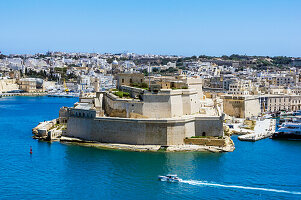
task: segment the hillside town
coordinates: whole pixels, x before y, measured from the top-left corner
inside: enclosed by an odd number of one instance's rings
[[[183,81],[184,78],[198,78],[202,83],[203,99],[210,98],[213,96],[228,104],[229,100],[237,97],[242,100],[253,99],[258,102],[259,109],[252,108],[253,111],[249,111],[250,107],[240,108],[244,110],[230,109],[225,109],[225,113],[232,116],[244,118],[247,117],[257,116],[262,112],[269,112],[279,111],[285,109],[291,111],[300,110],[301,80],[300,74],[301,59],[297,58],[281,57],[269,57],[241,56],[237,55],[217,57],[203,56],[194,56],[190,57],[176,56],[148,55],[140,55],[132,53],[112,54],[47,52],[46,54],[24,55],[6,55],[0,54],[0,93],[26,92],[30,93],[35,92],[44,92],[48,94],[80,93],[80,91],[85,93],[115,89],[117,84],[116,74],[135,74],[143,79],[145,86],[152,85],[155,81],[163,89],[174,89],[188,86]]]
[[[13,95],[32,94],[65,97],[80,97],[79,102],[75,104],[73,108],[62,108],[58,119],[55,123],[66,124],[59,133],[50,131],[42,125],[35,132],[37,136],[54,138],[64,136],[109,143],[119,143],[137,145],[152,145],[167,146],[189,144],[200,144],[219,143],[219,141],[212,142],[213,138],[218,139],[223,139],[232,134],[246,134],[241,140],[256,140],[271,136],[275,130],[275,122],[266,116],[278,115],[282,112],[293,112],[301,110],[301,79],[300,75],[301,63],[301,58],[281,57],[247,56],[237,55],[214,57],[202,55],[189,57],[179,56],[149,55],[140,55],[133,53],[110,54],[48,52],[44,54],[26,55],[0,55],[0,96]],[[226,151],[231,151],[231,138],[226,138],[221,146],[228,146]],[[140,127],[141,134],[132,135]],[[207,136],[211,140],[204,140]],[[195,137],[200,140],[194,142]],[[91,122],[86,118],[95,120]]]

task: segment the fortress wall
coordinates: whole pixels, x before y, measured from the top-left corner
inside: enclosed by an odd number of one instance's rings
[[[187,93],[189,94],[185,93],[182,95],[183,109],[183,115],[190,115],[194,114],[199,113],[200,106],[200,102],[197,93],[193,94]]]
[[[198,99],[199,99],[203,96],[202,85],[203,84],[190,84],[190,82],[188,88],[191,89],[195,89],[197,91]]]
[[[132,101],[134,102],[129,102],[125,104],[126,108],[127,117],[130,117],[131,115],[131,113],[134,113],[145,116],[143,114],[143,102],[138,102]]]
[[[143,98],[144,98],[143,115],[152,118],[168,118],[172,117],[171,115],[170,96],[166,95],[144,95]]]
[[[169,126],[167,128],[167,145],[177,145],[184,144],[185,132],[185,122],[179,122],[177,123],[169,124]]]
[[[147,122],[145,123],[146,127],[145,140],[145,144],[155,144],[166,145],[167,143],[168,138],[167,137],[167,125],[163,123],[149,123]]]
[[[115,96],[111,94],[107,93],[104,98],[104,107],[107,114],[111,117],[119,117],[128,118],[130,115],[130,113],[135,113],[145,117],[152,118],[165,118],[180,117],[184,115],[198,114],[200,105],[197,92],[193,89],[191,90],[162,90],[158,94],[154,94],[149,92],[143,93],[143,101],[123,99],[120,99]]]
[[[107,94],[104,99],[104,106],[105,114],[106,112],[109,116],[116,117],[126,117],[126,110],[125,101],[118,101],[109,94]]]
[[[140,115],[143,115],[143,102],[128,100],[124,99],[120,99],[113,97],[114,96],[110,94],[106,94],[105,98],[103,98],[104,103],[104,107],[105,111],[109,116],[114,117],[129,117],[130,113],[136,113]]]
[[[170,97],[170,101],[171,113],[171,117],[179,117],[183,115],[183,108],[182,95],[174,95]]]
[[[71,116],[68,121],[66,136],[81,138],[87,140],[92,140],[107,143],[113,143],[149,145],[175,145],[184,144],[184,137],[201,136],[204,131],[207,136],[223,136],[223,131],[222,120],[217,117],[192,117],[188,119],[177,119],[179,120],[171,119],[164,120],[146,119],[136,119],[120,118],[102,117],[89,119]]]
[[[145,124],[132,123],[125,120],[125,121],[114,120],[106,119],[96,119],[93,124],[91,137],[93,141],[94,140],[99,141],[105,143],[112,143],[133,144],[137,144],[141,143],[142,144],[144,143],[144,139],[145,137],[143,133],[145,132]]]
[[[194,136],[195,124],[194,118],[187,119],[169,120],[141,119],[116,118],[106,117],[101,117],[92,119],[70,116],[68,122],[67,127],[66,136],[81,138],[87,140],[92,140],[107,143],[114,143],[148,145],[175,145],[184,144],[184,138]]]
[[[191,111],[191,102],[190,95],[183,95],[182,97],[183,111],[183,115],[190,115]]]
[[[191,96],[190,94],[191,101],[191,105],[190,103],[191,107],[191,114],[195,114],[199,113],[200,109],[200,99],[198,95],[199,94],[192,94]]]
[[[107,118],[96,118],[93,124],[92,132],[91,136],[92,140],[94,140],[106,143],[111,143],[134,144],[149,144],[162,145],[166,145],[167,141],[166,135],[167,131],[166,124],[162,123],[154,123],[150,120],[125,119]]]
[[[195,122],[194,120],[192,121],[186,122],[185,125],[185,134],[184,138],[189,137],[195,136]]]
[[[144,93],[144,89],[132,87],[130,86],[122,85],[118,87],[120,88],[119,89],[124,92],[128,92],[132,98],[140,98],[138,97]]]
[[[65,134],[64,135],[66,136],[79,138],[87,140],[92,140],[91,135],[92,126],[94,122],[94,120],[92,119],[81,118],[73,117],[69,117],[67,124],[67,130]]]
[[[223,120],[219,117],[196,117],[195,120],[195,136],[204,136],[203,133],[206,136],[223,136]]]

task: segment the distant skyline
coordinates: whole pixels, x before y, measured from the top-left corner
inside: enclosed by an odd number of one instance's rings
[[[87,0],[83,1],[79,0],[10,0],[8,1],[0,1],[0,16],[1,20],[0,37],[0,51],[4,54],[44,53],[48,51],[112,53],[131,52],[142,54],[158,54],[192,56],[206,55],[217,56],[236,54],[271,56],[286,56],[301,57],[301,28],[300,24],[301,16],[301,0],[251,0],[240,1],[236,0],[186,0],[162,0],[130,0],[124,1],[120,0],[110,1]]]

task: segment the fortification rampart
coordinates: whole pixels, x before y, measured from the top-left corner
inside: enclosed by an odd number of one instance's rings
[[[86,118],[71,116],[68,120],[67,130],[65,134],[67,136],[80,138],[86,140],[92,140],[104,143],[116,143],[140,145],[179,145],[184,144],[184,138],[189,137],[196,136],[196,134],[206,131],[206,135],[215,136],[223,136],[223,133],[217,128],[213,128],[220,125],[220,117],[209,117],[202,120],[201,117],[197,118],[193,116],[188,116],[184,118],[154,119],[140,119],[122,118],[108,117]],[[208,127],[203,127],[206,123]]]
[[[106,93],[106,95],[104,99],[102,100],[104,101],[103,104],[105,112],[108,116],[115,117],[130,117],[130,114],[133,113],[141,115],[143,115],[143,102],[133,99],[122,99],[118,98],[114,95],[109,93]]]

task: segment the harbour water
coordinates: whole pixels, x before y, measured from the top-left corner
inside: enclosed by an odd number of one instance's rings
[[[198,152],[170,153],[158,152],[154,153],[118,151],[114,150],[104,150],[68,144],[41,142],[31,139],[31,129],[41,121],[56,118],[60,107],[73,105],[77,98],[29,97],[2,97],[0,103],[0,199],[150,199],[263,199],[301,199],[301,143],[297,141],[289,141],[265,139],[255,142],[242,142],[233,137],[236,148],[234,152],[226,153],[202,153]],[[169,173],[174,173],[184,180],[178,183],[157,182],[158,175],[164,175]],[[33,154],[29,154],[30,146],[32,146]]]

